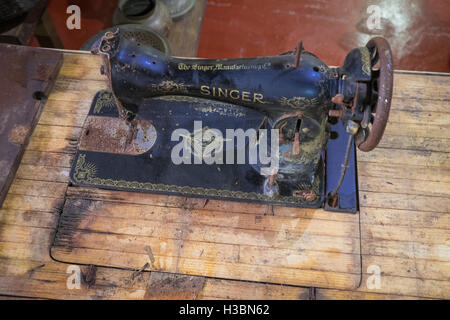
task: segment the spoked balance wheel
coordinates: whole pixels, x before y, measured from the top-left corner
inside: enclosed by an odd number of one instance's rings
[[[355,140],[360,150],[366,152],[373,150],[378,144],[382,137],[388,120],[392,96],[393,86],[393,65],[391,49],[388,42],[384,38],[376,37],[370,40],[366,45],[370,52],[372,73],[371,86],[372,91],[373,103],[366,111],[362,124],[363,129],[360,136]]]

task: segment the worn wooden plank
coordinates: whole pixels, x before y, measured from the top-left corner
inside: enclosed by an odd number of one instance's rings
[[[73,113],[85,115],[87,114],[91,105],[92,101],[87,99],[82,101],[77,101],[75,107],[74,101],[68,100],[60,100],[48,99],[44,109],[48,112],[57,113]],[[65,127],[60,125],[58,127],[62,129]]]
[[[396,295],[388,294],[367,292],[353,291],[338,290],[332,289],[319,289],[316,293],[316,299],[319,300],[415,300],[419,299],[423,300],[425,298],[421,297],[408,296],[400,294]]]
[[[424,259],[408,259],[396,257],[377,256],[369,255],[363,255],[363,265],[362,270],[366,271],[371,265],[378,265],[382,273],[381,277],[386,276],[393,276],[411,278],[419,278],[425,280],[448,281],[450,280],[450,262]]]
[[[185,208],[175,208],[171,210],[166,207],[156,207],[149,205],[133,205],[74,199],[69,199],[59,224],[58,231],[52,251],[52,256],[59,260],[80,263],[92,263],[105,266],[115,266],[137,269],[149,259],[143,247],[150,246],[155,261],[152,269],[190,274],[277,283],[340,287],[355,286],[359,281],[359,229],[356,222],[343,222],[323,220],[311,218],[266,216],[204,210],[191,211]],[[159,227],[164,222],[164,228]],[[120,252],[119,259],[116,252]]]
[[[19,169],[15,177],[19,179],[24,179],[37,181],[44,182],[50,182],[69,183],[69,168],[65,167],[44,166],[40,165],[34,165],[22,164]],[[34,182],[38,185],[39,185],[39,182]]]
[[[86,116],[81,116],[75,113],[59,112],[53,112],[44,110],[41,116],[40,124],[49,125],[60,126],[77,127],[81,128],[83,125]],[[52,137],[57,138],[58,136],[54,136]]]
[[[423,244],[440,244],[445,243],[450,240],[450,235],[449,231],[445,229],[423,228],[416,228],[408,226],[387,226],[365,224],[361,226],[363,235],[362,234],[362,239],[377,240],[384,240],[395,241],[395,243],[402,242],[417,242]],[[448,256],[450,258],[450,252]]]
[[[423,211],[418,211],[399,209],[373,208],[367,207],[361,210],[361,223],[364,224],[383,225],[406,226],[415,226],[419,228],[432,228],[449,229],[450,223],[450,214],[446,213]]]
[[[445,213],[449,212],[450,208],[450,199],[447,197],[440,197],[420,196],[412,194],[396,194],[367,191],[360,191],[360,200],[361,206],[378,208],[401,209],[417,211],[427,211]]]
[[[36,182],[36,180],[31,180],[20,178],[16,178],[11,185],[9,193],[16,195],[25,195],[34,196],[63,198],[65,195],[67,184],[66,182],[42,181]]]
[[[450,80],[448,76],[444,74],[440,75],[423,75],[419,73],[416,74],[412,73],[405,73],[397,72],[394,76],[394,89],[393,93],[394,97],[413,99],[422,99],[433,100],[441,104],[448,105],[448,98],[450,95]]]
[[[423,98],[416,97],[414,98],[410,98],[402,96],[394,96],[392,100],[392,104],[391,105],[392,109],[407,111],[412,112],[410,111],[416,112],[414,111],[427,112],[443,112],[443,113],[447,112],[448,103],[443,103],[437,102],[432,96],[432,91],[429,95],[427,91],[427,96]]]
[[[412,124],[411,123],[398,125],[399,124],[392,124],[388,121],[389,124],[387,126],[384,134],[387,136],[391,135],[396,136],[416,137],[421,138],[434,138],[447,139],[450,135],[450,128],[446,125],[429,125],[428,123]],[[444,149],[440,151],[445,151]]]
[[[81,132],[81,128],[68,126],[54,125],[55,126],[50,125],[46,125],[40,124],[35,129],[33,136],[33,138],[47,138],[58,137],[62,139],[66,139],[73,140],[78,138]]]
[[[268,266],[263,266],[240,264],[234,264],[222,263],[215,261],[209,263],[205,260],[185,258],[180,256],[162,260],[162,265],[164,271],[185,274],[189,274],[194,273],[201,276],[216,277],[230,279],[241,279],[243,274],[248,280],[261,282],[282,283],[288,282],[295,285],[306,283],[320,287],[355,288],[359,282],[360,275],[325,271],[311,270],[306,270],[295,268],[279,268]],[[132,253],[120,254],[123,251],[117,251],[100,249],[78,248],[74,248],[71,252],[76,255],[79,263],[85,264],[89,264],[95,256],[98,264],[104,266],[129,267],[129,265],[139,265],[143,266],[149,260],[146,255]],[[62,251],[58,251],[59,257],[64,257]],[[126,259],[120,259],[121,256]]]
[[[449,261],[449,243],[443,242],[439,244],[423,244],[419,239],[415,241],[394,241],[375,239],[377,240],[366,239],[364,241],[362,248],[362,254],[367,255],[378,256],[399,257],[409,259],[419,259],[443,261]]]
[[[72,101],[75,107],[79,102],[86,102],[86,98],[92,96],[92,97],[100,90],[104,90],[108,88],[107,80],[106,76],[101,80],[77,79],[61,77],[58,77],[54,85],[54,87],[48,98],[51,100]]]
[[[420,111],[410,111],[406,112],[402,110],[392,109],[389,114],[389,125],[402,124],[400,125],[416,124],[439,125],[445,125],[449,123],[450,115],[444,112]]]
[[[412,296],[430,298],[449,299],[450,282],[447,280],[442,281],[430,280],[426,280],[419,278],[393,277],[391,276],[382,276],[382,283],[380,289],[368,289],[367,285],[365,285],[372,274],[363,274],[361,285],[356,291],[366,292],[383,293],[388,295],[401,293],[406,296]]]
[[[72,140],[56,138],[34,138],[30,141],[28,150],[35,151],[43,151],[47,152],[66,153],[73,154],[76,150],[77,146],[77,140]]]
[[[1,208],[0,211],[0,221],[1,225],[12,225],[32,227],[53,228],[58,224],[59,213],[55,212],[49,212],[33,210],[11,209],[5,209]]]
[[[30,210],[34,210],[50,212],[54,212],[62,209],[62,207],[64,200],[63,198],[46,197],[24,196],[22,195],[8,194],[3,204],[2,209],[15,209],[19,210],[21,209]]]
[[[60,71],[60,78],[68,79],[81,80],[105,80],[105,75],[100,74],[101,57],[96,55],[92,55],[83,53],[79,53],[65,52],[64,55],[64,59],[63,64]]]
[[[449,153],[445,152],[414,150],[403,150],[384,148],[379,147],[369,152],[371,153],[358,152],[358,161],[370,162],[380,164],[394,164],[411,166],[436,167],[440,169],[450,169],[450,160]]]
[[[52,153],[41,151],[27,150],[24,155],[22,159],[21,166],[26,165],[43,166],[47,167],[62,168],[70,168],[74,156],[73,154],[57,153]]]
[[[59,52],[28,47],[4,44],[0,44],[0,58],[3,64],[2,69],[3,75],[0,79],[0,84],[3,90],[0,91],[0,99],[1,103],[0,112],[0,150],[0,207],[12,182],[30,137],[37,123],[45,102],[44,97],[48,95],[51,90],[62,63],[63,55]],[[42,1],[39,5],[41,12],[44,5]]]
[[[0,275],[9,274],[9,277],[0,276],[0,292],[7,292],[11,295],[33,297],[67,299],[160,299],[168,298],[177,299],[187,299],[191,298],[206,299],[309,299],[309,288],[294,287],[237,281],[224,280],[190,276],[186,278],[180,275],[174,280],[174,275],[162,273],[145,271],[133,276],[134,272],[125,270],[96,267],[96,273],[95,282],[89,286],[82,280],[80,288],[69,290],[66,284],[71,272],[67,273],[69,267],[79,267],[83,278],[87,267],[81,266],[61,264],[54,261],[39,262],[14,258],[8,259],[0,258]],[[191,284],[202,284],[193,290]],[[180,286],[180,280],[184,280],[185,286]],[[162,290],[155,290],[156,284]]]
[[[241,285],[241,283],[236,281],[213,279],[207,279],[204,288],[199,297],[205,299],[222,299],[241,300],[239,299],[247,300],[260,299],[283,300],[309,300],[309,289],[307,288],[288,286],[275,286],[270,284],[258,283],[248,283],[245,285]]]
[[[375,228],[369,225],[370,230],[366,230],[367,226],[363,226],[364,235],[370,232],[370,236],[367,238],[377,240],[387,239],[395,241],[413,241],[419,237],[422,239],[422,243],[427,243],[427,241],[432,241],[429,243],[437,243],[447,235],[447,231],[428,229],[402,228],[396,227],[389,230],[382,230],[386,228],[379,226]],[[133,218],[140,217],[141,219],[145,218],[145,210],[148,206],[127,206],[121,210],[114,210],[116,207],[112,204],[108,205],[105,213],[105,209],[98,205],[92,205],[90,210],[102,213],[101,215],[108,219],[120,217],[124,218]],[[396,274],[396,272],[401,271],[400,266],[403,264],[414,263],[414,267],[409,267],[408,271],[403,271],[402,276],[408,275],[412,275],[420,265],[427,268],[426,272],[422,271],[427,279],[431,273],[430,267],[439,262],[431,261],[413,261],[394,258],[390,265],[392,270],[390,273],[384,269],[384,274]],[[108,246],[116,241],[134,241],[133,246],[139,245],[141,248],[151,242],[136,242],[136,237],[133,232],[133,237],[121,237],[115,240],[107,238],[106,240],[96,239],[96,248],[100,248]],[[270,257],[265,258],[263,254],[255,252],[255,248],[247,246],[243,251],[247,254],[240,255],[240,261],[246,261],[251,256],[251,260],[247,261],[253,263],[255,257],[266,264],[270,264]],[[223,225],[226,220],[212,214],[209,223],[213,225],[221,225],[227,227],[233,226],[233,224]],[[182,215],[184,209],[177,212],[165,213],[164,222],[177,221],[177,215]],[[291,250],[285,250],[274,258],[278,259],[284,259],[288,254],[290,258],[282,263],[289,266],[289,261],[295,261],[295,256],[286,252]],[[261,221],[261,225],[265,229],[269,228],[273,224],[268,221]],[[153,208],[151,212],[146,214],[153,219],[157,208]],[[87,230],[91,231],[94,229],[81,226],[81,230]],[[23,237],[15,240],[21,242],[27,242]],[[324,262],[318,259],[317,265],[322,266]],[[265,216],[264,218],[268,219],[278,218],[278,217]],[[16,236],[21,234],[15,230],[12,235]],[[437,268],[435,272],[442,272],[443,268]],[[232,248],[229,253],[232,255],[236,253]],[[77,207],[83,207],[87,205],[77,204]],[[382,258],[387,259],[384,257],[372,257],[379,260]],[[400,238],[396,235],[392,236],[393,232],[399,234]],[[223,248],[217,251],[226,252]],[[236,220],[231,217],[227,220]],[[89,233],[86,235],[96,237]],[[363,236],[363,241],[368,237]],[[208,256],[208,251],[203,255]],[[208,223],[207,219],[203,224]],[[195,223],[202,223],[201,220]],[[142,225],[142,220],[138,225]],[[253,252],[249,256],[248,252]],[[443,264],[448,266],[448,262]],[[114,245],[111,249],[115,249]],[[403,230],[403,233],[398,233]],[[113,227],[112,229],[118,229]],[[448,273],[445,277],[448,277]]]
[[[425,195],[441,197],[450,197],[450,183],[446,182],[420,180],[392,178],[393,177],[374,177],[366,176],[361,174],[359,180],[359,186],[361,191],[380,192],[388,192],[394,194],[406,194]]]
[[[341,221],[329,219],[319,219],[320,221],[314,217],[305,216],[301,213],[287,217],[279,215],[265,215],[260,212],[232,212],[224,210],[217,210],[201,208],[187,207],[175,207],[153,204],[118,203],[113,201],[95,201],[87,199],[68,198],[66,201],[67,210],[71,210],[69,219],[76,219],[81,220],[86,217],[94,215],[100,219],[117,219],[118,223],[122,223],[120,219],[129,219],[142,220],[142,223],[151,222],[178,223],[184,219],[188,219],[194,225],[202,224],[212,227],[219,227],[252,230],[276,232],[284,226],[289,226],[290,232],[304,233],[306,229],[310,234],[337,236],[346,236],[357,233],[355,229],[358,228],[358,223],[353,221]],[[352,238],[359,238],[355,234]]]
[[[4,254],[8,252],[7,243],[32,244],[40,244],[44,247],[49,247],[51,243],[52,234],[48,230],[54,230],[54,228],[50,228],[48,229],[40,227],[29,227],[13,225],[7,225],[9,226],[2,225],[0,228],[0,240],[2,243],[1,253]]]
[[[385,135],[379,144],[379,147],[403,150],[417,150],[426,151],[447,152],[450,148],[450,139],[445,138],[434,138],[422,137],[389,135]]]
[[[379,165],[369,162],[358,160],[358,174],[367,177],[383,177],[387,179],[408,179],[413,181],[413,183],[417,183],[416,180],[423,181],[441,182],[450,183],[450,169],[447,169],[439,167],[428,167],[408,165],[409,166],[398,164],[386,163],[382,165]]]

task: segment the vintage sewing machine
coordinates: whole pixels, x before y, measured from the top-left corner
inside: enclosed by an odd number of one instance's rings
[[[390,47],[386,40],[378,37],[369,41],[365,47],[357,48],[349,52],[342,67],[329,67],[311,53],[304,51],[301,41],[294,51],[276,56],[240,59],[205,59],[168,57],[154,48],[142,45],[139,40],[123,36],[119,30],[106,33],[93,53],[101,55],[103,62],[101,72],[108,76],[111,90],[99,92],[94,100],[81,137],[70,178],[74,184],[113,189],[264,203],[313,208],[323,207],[328,210],[357,212],[358,202],[355,144],[361,151],[369,151],[376,147],[382,137],[388,118],[393,86],[393,68]]]

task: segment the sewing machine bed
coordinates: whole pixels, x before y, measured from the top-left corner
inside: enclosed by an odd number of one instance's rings
[[[321,196],[309,202],[301,198],[292,196],[292,191],[286,184],[280,183],[280,195],[276,197],[265,196],[263,192],[264,177],[249,164],[236,164],[237,146],[233,148],[234,158],[233,164],[207,164],[203,161],[199,164],[174,164],[171,158],[172,151],[176,144],[189,144],[185,150],[195,154],[194,139],[202,139],[202,135],[196,136],[194,131],[216,129],[223,133],[229,130],[258,128],[264,119],[264,115],[254,110],[237,105],[205,99],[181,96],[165,96],[146,100],[136,118],[149,121],[146,128],[130,139],[128,135],[130,130],[125,121],[120,119],[112,94],[108,91],[102,90],[95,95],[86,120],[70,175],[71,180],[75,185],[117,190],[190,196],[211,199],[253,202],[310,208],[325,207],[331,211],[357,212],[357,198],[355,156],[354,149],[350,156],[349,165],[344,182],[339,192],[339,205],[333,209],[326,202],[325,197],[335,186],[339,178],[348,138],[344,127],[340,122],[332,125],[332,131],[336,132],[336,139],[329,140],[328,147],[320,162],[319,172],[320,182],[317,186]],[[172,133],[178,129],[185,129],[192,134],[182,140],[172,141]],[[218,143],[223,143],[223,159],[227,159],[226,141],[231,139],[225,135]],[[247,138],[244,152],[248,156],[249,143]],[[194,121],[200,121],[200,129],[193,127]],[[134,149],[126,146],[135,145]]]

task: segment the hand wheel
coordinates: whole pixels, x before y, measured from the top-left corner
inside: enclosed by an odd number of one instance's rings
[[[371,83],[372,89],[372,97],[376,98],[372,106],[367,107],[364,118],[362,122],[362,132],[356,138],[356,142],[360,150],[367,152],[373,150],[378,144],[382,137],[388,120],[393,88],[393,66],[391,49],[388,42],[383,37],[374,37],[365,45],[369,50],[371,59],[372,77]]]

